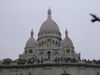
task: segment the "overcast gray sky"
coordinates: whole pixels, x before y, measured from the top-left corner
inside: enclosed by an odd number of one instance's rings
[[[31,29],[33,28],[34,32],[34,36],[36,40],[37,39],[37,35],[39,31],[39,29],[42,23],[46,20],[47,16],[47,11],[49,7],[49,5],[52,11],[52,17],[53,19],[58,25],[62,34],[62,38],[64,38],[64,36],[66,28],[68,29],[69,35],[69,36],[73,42],[76,52],[80,52],[81,54],[81,58],[84,59],[100,59],[100,24],[99,22],[93,23],[90,22],[91,17],[92,18],[89,14],[89,13],[93,13],[100,17],[100,0],[0,0],[0,60],[6,58],[17,59],[19,54],[23,53],[26,42],[29,38]]]

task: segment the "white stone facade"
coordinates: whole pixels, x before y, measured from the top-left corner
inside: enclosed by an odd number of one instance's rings
[[[68,35],[68,31],[66,29],[65,33],[65,37],[62,41],[60,30],[57,24],[52,20],[51,11],[49,8],[48,12],[48,16],[46,20],[47,21],[44,21],[40,28],[40,30],[38,34],[38,38],[36,41],[33,36],[33,31],[31,31],[31,36],[27,42],[26,45],[24,53],[19,56],[20,58],[29,59],[30,59],[35,56],[37,59],[42,59],[40,58],[44,59],[53,60],[56,58],[66,58],[78,60],[80,59],[80,54],[75,52],[73,44],[71,40]]]

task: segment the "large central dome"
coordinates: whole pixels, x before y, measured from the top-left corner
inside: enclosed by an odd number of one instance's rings
[[[41,26],[40,30],[41,31],[39,32],[44,31],[50,30],[57,31],[59,32],[59,28],[57,24],[52,20],[51,15],[51,10],[49,8],[48,13],[48,17],[46,21],[45,20]]]
[[[59,31],[59,28],[57,24],[50,18],[48,18],[42,25],[40,29],[40,33],[42,31],[50,30]]]

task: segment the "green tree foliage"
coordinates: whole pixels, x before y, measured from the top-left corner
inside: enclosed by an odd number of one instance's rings
[[[20,58],[15,61],[19,64],[25,64],[27,62],[25,61],[27,60],[23,59]]]
[[[12,61],[10,58],[6,58],[5,60],[4,58],[2,63],[8,65],[13,62]]]

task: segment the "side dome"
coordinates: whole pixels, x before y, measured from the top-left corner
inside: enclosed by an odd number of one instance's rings
[[[63,46],[69,47],[73,47],[73,44],[69,37],[65,37],[62,41]]]
[[[51,15],[51,11],[52,10],[48,9],[48,17],[46,21],[44,21],[40,28],[40,32],[48,30],[58,31],[59,33],[59,28],[57,24],[52,20]]]
[[[74,47],[72,42],[70,38],[68,36],[68,31],[66,29],[65,34],[66,36],[65,37],[62,41],[63,46],[68,47]]]
[[[27,41],[26,46],[27,47],[34,47],[36,43],[36,40],[33,38],[31,38]]]
[[[31,36],[28,40],[26,44],[26,47],[35,47],[36,43],[36,41],[33,36],[33,29],[31,32]]]

